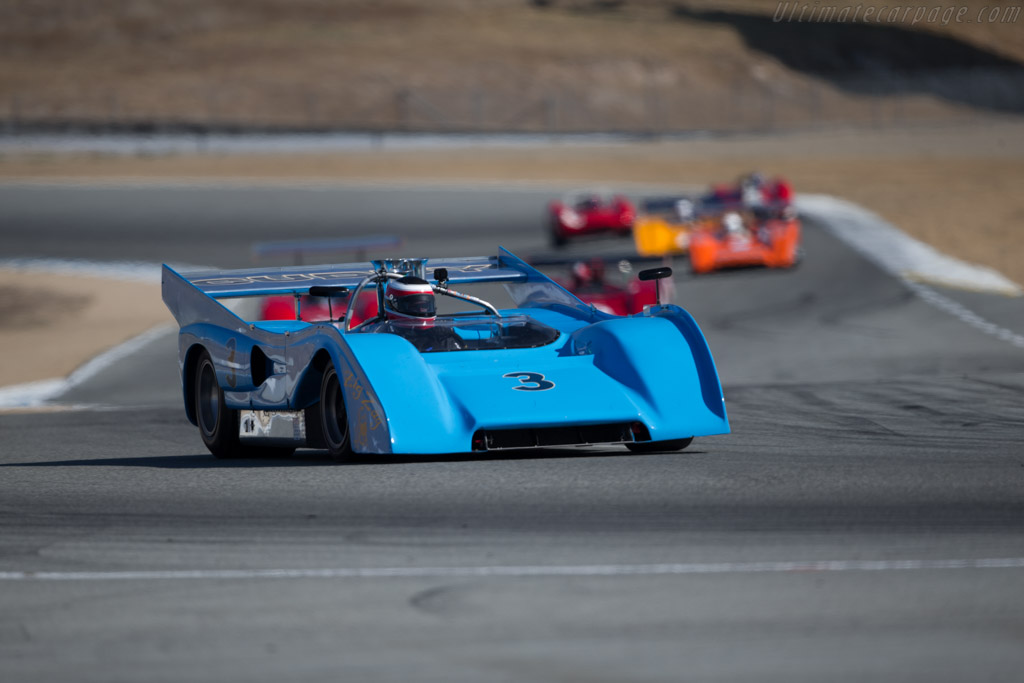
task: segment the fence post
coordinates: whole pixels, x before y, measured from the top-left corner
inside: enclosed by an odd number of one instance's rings
[[[306,128],[311,129],[317,127],[318,115],[319,111],[318,100],[316,93],[307,91],[305,96],[306,114]]]
[[[762,122],[764,129],[769,130],[775,128],[775,110],[776,104],[775,100],[776,94],[774,89],[769,86],[763,91],[764,95],[763,101]]]
[[[822,101],[821,92],[822,84],[809,81],[809,121],[810,127],[817,128],[821,120],[822,112]]]
[[[731,98],[732,111],[727,111],[716,126],[718,130],[743,130],[747,125],[747,105],[752,104],[751,100],[744,92],[742,84],[737,81],[732,89]]]
[[[217,96],[214,90],[207,89],[205,93],[205,100],[207,111],[207,129],[211,128],[215,125],[215,121],[217,116],[217,104],[216,102]]]
[[[545,99],[545,113],[546,127],[548,132],[555,132],[558,124],[557,95],[548,95]]]
[[[473,111],[473,126],[476,131],[481,132],[483,128],[483,93],[479,88],[475,88],[472,95]]]
[[[654,136],[663,133],[661,119],[661,110],[657,90],[653,84],[648,83],[646,90],[645,105],[647,124],[645,127],[650,135]]]
[[[876,80],[872,78],[871,97],[871,115],[873,128],[882,128],[882,97],[881,84]]]
[[[396,92],[395,101],[396,126],[398,129],[405,130],[409,128],[410,104],[410,93],[408,89],[402,88]]]
[[[107,111],[108,127],[116,127],[117,123],[119,120],[119,113],[120,109],[116,91],[112,91],[108,93],[107,100]]]
[[[20,124],[20,111],[21,109],[19,96],[12,94],[10,102],[10,112],[7,126],[8,130],[12,132],[18,128]]]

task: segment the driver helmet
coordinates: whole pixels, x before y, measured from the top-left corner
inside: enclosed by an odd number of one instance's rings
[[[759,207],[764,204],[765,196],[764,198],[765,186],[764,179],[758,174],[752,174],[742,183],[741,190],[741,200],[744,205],[748,207]]]
[[[775,194],[778,202],[787,205],[792,202],[793,194],[792,186],[790,185],[788,181],[780,179],[775,183]]]
[[[733,212],[729,212],[724,215],[722,219],[726,234],[730,236],[741,236],[745,231],[742,217],[737,213]]]
[[[676,212],[680,220],[684,222],[692,221],[695,217],[695,208],[692,201],[686,198],[677,200],[675,207]]]
[[[741,186],[763,187],[766,183],[764,175],[758,172],[751,172],[741,179]]]
[[[577,287],[590,283],[594,278],[594,274],[590,265],[583,261],[579,261],[574,264],[572,268],[572,272],[574,283]]]
[[[427,322],[436,320],[436,308],[434,292],[430,284],[421,278],[413,276],[406,276],[396,280],[389,280],[385,288],[384,303],[386,317],[390,320],[399,319],[409,319]]]

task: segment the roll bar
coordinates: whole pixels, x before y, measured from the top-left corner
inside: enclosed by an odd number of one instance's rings
[[[377,272],[361,280],[352,293],[346,309],[344,331],[349,332],[373,321],[369,320],[364,320],[354,327],[349,327],[353,308],[362,290],[372,282],[378,285],[378,320],[383,316],[383,290],[381,286],[387,279],[400,279],[408,274],[389,271],[383,265]],[[480,306],[499,318],[502,317],[498,309],[491,304],[477,297],[452,290],[447,285],[447,269],[437,269],[434,274],[439,284],[430,286],[434,292]]]

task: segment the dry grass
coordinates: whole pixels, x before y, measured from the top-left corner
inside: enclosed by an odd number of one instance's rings
[[[0,0],[0,113],[22,119],[158,120],[269,125],[370,126],[374,127],[460,125],[483,127],[686,127],[776,125],[808,116],[807,112],[786,111],[786,101],[805,109],[823,106],[832,117],[853,112],[862,120],[878,114],[863,97],[841,92],[824,79],[789,69],[773,56],[750,47],[734,26],[681,14],[678,6],[771,14],[777,3],[758,0],[704,1],[634,0],[602,12],[592,0],[567,0],[539,10],[524,0],[434,0],[430,2],[349,0],[101,0],[77,4],[61,0]],[[1024,57],[1018,24],[916,25],[915,30],[955,37],[1020,62]],[[914,116],[952,116],[960,108],[930,96],[918,96],[900,105],[916,109]],[[745,117],[743,109],[765,109],[764,95],[776,92],[769,112]],[[565,95],[559,104],[544,108],[550,93]],[[808,41],[808,56],[829,47]],[[999,5],[995,0],[971,1],[969,7]]]
[[[168,312],[160,303],[160,285],[126,284],[97,278],[0,270],[0,344],[8,358],[18,360],[0,365],[0,386],[66,376],[86,360],[156,325],[173,321]]]

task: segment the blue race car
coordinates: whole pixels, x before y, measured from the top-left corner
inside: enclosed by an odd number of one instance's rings
[[[350,264],[185,273],[163,266],[163,300],[180,325],[179,359],[186,415],[216,457],[243,457],[263,453],[288,453],[299,447],[326,449],[338,461],[359,454],[443,454],[544,447],[621,444],[636,452],[684,449],[695,436],[729,433],[729,427],[720,382],[707,342],[692,317],[678,306],[656,304],[633,316],[621,317],[597,311],[503,248],[498,256],[448,259],[394,259]],[[223,300],[283,295],[296,298],[296,320],[245,320],[223,304]],[[326,320],[303,321],[298,302],[308,296],[325,297],[332,306]],[[510,298],[512,306],[501,308],[479,297],[454,290],[454,285],[473,285]],[[642,272],[643,280],[672,275],[667,267]]]

